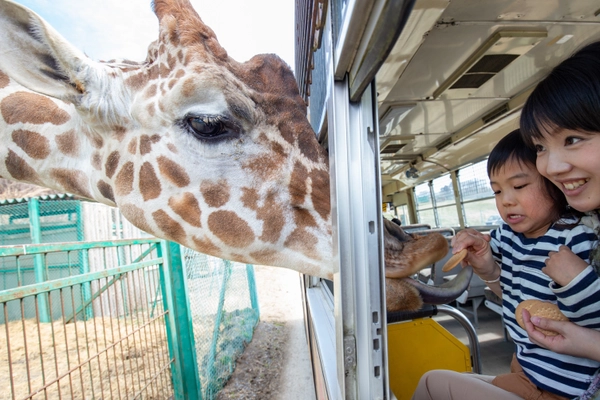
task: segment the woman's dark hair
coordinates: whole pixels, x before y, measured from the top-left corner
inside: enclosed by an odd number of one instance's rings
[[[516,129],[508,134],[499,141],[490,153],[488,160],[487,167],[488,178],[494,173],[498,173],[508,162],[516,162],[522,165],[526,165],[537,171],[536,166],[537,153],[532,147],[527,146],[519,129]],[[557,221],[563,217],[580,217],[579,213],[574,213],[569,207],[565,195],[559,188],[546,178],[540,175],[542,182],[542,186],[545,191],[545,195],[552,200],[553,208],[554,221]]]
[[[539,139],[543,137],[544,132],[552,133],[564,129],[591,132],[600,132],[600,42],[594,42],[582,48],[571,56],[563,61],[552,70],[549,75],[540,82],[528,98],[521,113],[520,128],[526,143],[531,145],[534,138]]]

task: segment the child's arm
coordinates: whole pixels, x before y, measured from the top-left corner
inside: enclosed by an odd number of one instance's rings
[[[451,242],[453,249],[453,253],[457,253],[463,249],[469,250],[466,257],[461,264],[465,265],[471,265],[478,276],[487,283],[490,288],[499,296],[503,296],[499,282],[499,278],[501,273],[501,268],[496,262],[493,257],[490,244],[491,236],[480,233],[476,230],[468,228],[457,233]]]
[[[546,264],[542,271],[555,281],[549,286],[557,297],[558,304],[562,312],[573,322],[581,326],[585,326],[598,329],[600,325],[597,321],[600,317],[600,312],[598,308],[600,304],[600,279],[591,266],[566,246],[560,246],[558,252],[550,252]],[[579,255],[585,257],[583,253]]]

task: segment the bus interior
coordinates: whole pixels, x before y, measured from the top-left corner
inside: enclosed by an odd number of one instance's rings
[[[381,218],[398,218],[407,230],[443,230],[449,239],[456,231],[469,227],[488,232],[501,222],[488,180],[486,166],[487,156],[497,141],[519,126],[520,112],[530,93],[554,66],[584,45],[600,39],[600,3],[592,0],[330,0],[296,0],[296,60],[294,68],[301,94],[307,103],[309,119],[322,145],[329,151],[332,186],[332,209],[334,213],[334,241],[338,254],[339,270],[332,281],[303,277],[306,328],[318,398],[397,399],[410,398],[414,383],[389,389],[397,379],[390,371],[392,364],[412,362],[413,353],[392,353],[390,316],[386,314],[381,245]],[[478,335],[477,308],[488,299],[483,295],[484,284],[479,283],[482,292],[471,296],[468,317]],[[422,280],[444,279],[423,273]],[[422,340],[414,346],[434,346]],[[490,301],[490,309],[499,312]]]

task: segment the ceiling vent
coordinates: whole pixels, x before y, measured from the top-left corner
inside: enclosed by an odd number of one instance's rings
[[[492,121],[505,114],[510,110],[509,105],[508,103],[505,103],[500,106],[496,108],[482,117],[482,120],[484,124],[486,124]]]
[[[448,77],[433,94],[433,98],[437,98],[443,93],[447,91],[467,90],[471,91],[480,87],[509,65],[516,59],[530,50],[543,38],[547,37],[547,31],[508,30],[504,30],[495,33],[481,46],[464,61],[462,65]]]

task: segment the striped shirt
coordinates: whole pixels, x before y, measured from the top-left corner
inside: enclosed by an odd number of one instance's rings
[[[577,255],[588,262],[590,251],[597,243],[597,237],[593,230],[582,224],[569,228],[553,225],[544,236],[536,238],[527,238],[520,233],[513,232],[507,224],[502,224],[499,228],[490,232],[492,254],[502,269],[500,283],[502,287],[503,317],[507,328],[516,346],[516,352],[518,360],[528,378],[540,388],[568,398],[573,398],[582,394],[588,387],[600,365],[597,361],[556,353],[532,343],[529,339],[526,331],[517,324],[515,317],[515,309],[522,300],[535,299],[556,303],[564,314],[572,321],[579,325],[600,330],[600,279],[590,265],[566,286],[560,287],[541,271],[545,264],[549,251],[557,251],[560,245],[566,245]]]

